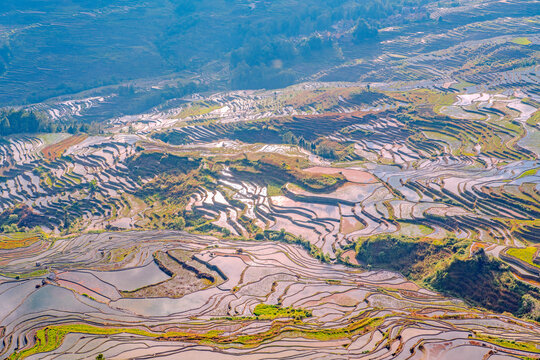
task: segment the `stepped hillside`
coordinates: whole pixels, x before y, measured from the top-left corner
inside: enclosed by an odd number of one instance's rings
[[[101,121],[120,116],[139,114],[155,107],[167,108],[179,104],[175,99],[197,93],[245,89],[279,88],[301,81],[360,81],[370,83],[421,82],[423,86],[460,89],[468,85],[481,85],[500,90],[507,86],[534,86],[538,81],[536,72],[531,69],[538,61],[535,35],[538,31],[539,2],[525,0],[499,1],[493,0],[463,1],[460,7],[457,1],[399,0],[358,2],[354,1],[265,1],[261,2],[214,0],[199,1],[196,6],[188,6],[184,0],[153,0],[140,5],[129,1],[64,1],[56,5],[26,0],[6,0],[8,4],[0,10],[0,106],[24,104],[50,113],[52,117],[64,120],[70,118]],[[357,32],[359,19],[369,23],[369,28]],[[63,41],[51,41],[61,33]],[[139,27],[141,21],[148,26]]]
[[[0,112],[0,359],[294,358],[311,359],[536,359],[540,357],[540,184],[539,2],[525,0],[385,1],[210,1],[153,0],[139,3],[109,0],[50,3],[8,0],[0,12],[0,104],[11,104]]]

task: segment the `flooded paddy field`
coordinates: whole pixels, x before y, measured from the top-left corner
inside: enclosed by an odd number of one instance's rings
[[[288,357],[339,358],[346,356],[373,358],[421,358],[435,354],[451,358],[457,354],[465,357],[490,354],[500,356],[534,356],[534,347],[512,348],[492,340],[500,336],[532,344],[540,342],[538,325],[511,317],[473,310],[460,301],[422,290],[399,274],[386,271],[362,271],[337,264],[324,264],[314,259],[299,246],[262,241],[230,241],[173,231],[132,231],[120,233],[89,234],[59,241],[30,259],[13,259],[4,266],[7,270],[21,274],[34,271],[37,261],[41,260],[47,271],[44,275],[23,280],[2,279],[0,285],[2,340],[0,351],[3,357],[35,359],[63,357],[94,357],[101,353],[107,358],[173,358],[177,356],[195,356],[227,359],[240,355],[255,359],[264,359],[280,354]],[[197,279],[197,274],[208,274],[206,286],[178,297],[123,297],[123,292],[134,287],[144,287],[172,281],[176,277]],[[259,303],[285,308],[303,309],[310,316],[266,318],[253,315]],[[186,266],[186,274],[173,273],[156,257],[147,257],[158,249],[180,257],[179,262],[195,262],[198,266]],[[132,249],[132,260],[116,262],[111,253],[118,247]],[[134,282],[134,276],[141,271],[158,274],[144,277],[144,282]]]
[[[107,117],[93,134],[22,134],[3,137],[0,147],[0,359],[95,359],[100,353],[107,359],[277,359],[469,359],[538,358],[540,354],[540,100],[538,93],[539,27],[538,4],[533,1],[485,1],[461,1],[454,6],[426,5],[426,15],[437,27],[437,33],[419,23],[379,29],[377,57],[356,60],[353,49],[343,48],[346,62],[310,75],[300,83],[281,89],[231,91],[190,95],[136,115]],[[56,122],[97,118],[103,106],[116,115],[114,95],[105,90],[101,95],[29,105],[29,109],[43,110]]]
[[[180,118],[170,113],[152,116],[163,121],[147,121],[146,116],[129,120],[128,125],[150,127],[126,134],[128,124],[110,123],[110,134],[80,137],[63,134],[8,137],[0,146],[4,182],[0,182],[0,218],[17,226],[20,232],[0,239],[0,264],[5,296],[11,300],[3,319],[4,354],[40,353],[51,346],[36,340],[52,331],[60,332],[56,353],[88,351],[122,357],[124,351],[146,357],[155,352],[164,357],[186,351],[203,356],[218,348],[225,358],[237,352],[262,359],[274,350],[300,357],[309,355],[313,345],[302,345],[293,351],[284,344],[290,341],[309,342],[321,338],[325,356],[357,355],[419,357],[439,351],[452,354],[462,351],[486,354],[485,342],[498,346],[487,327],[466,326],[448,336],[456,318],[493,318],[489,313],[471,311],[465,304],[425,291],[399,274],[372,270],[356,256],[363,241],[382,236],[415,239],[423,244],[439,244],[451,237],[467,248],[456,255],[473,256],[479,249],[507,263],[512,276],[534,287],[539,281],[533,260],[516,258],[511,250],[537,248],[540,210],[540,165],[535,140],[538,136],[537,105],[525,88],[510,94],[499,92],[464,92],[457,94],[422,88],[403,93],[378,91],[376,103],[362,103],[357,97],[367,97],[365,89],[351,85],[325,88],[313,83],[281,90],[282,107],[266,113],[276,94],[264,91],[214,95],[211,100],[225,109],[244,109],[241,119],[231,119],[227,110]],[[314,316],[262,322],[253,314],[258,303],[309,311]],[[405,341],[399,334],[409,326],[425,323],[417,316],[431,305],[435,306],[424,331],[432,337],[428,343],[423,334]],[[308,101],[321,91],[332,100],[328,106],[286,113],[287,102]],[[508,316],[508,322],[529,329],[536,326]],[[172,233],[164,229],[184,229],[191,233]],[[128,348],[125,338],[138,337]],[[50,298],[62,298],[59,309]],[[322,324],[328,328],[321,334],[316,331]],[[457,253],[447,250],[445,260]],[[414,104],[404,109],[404,100]]]

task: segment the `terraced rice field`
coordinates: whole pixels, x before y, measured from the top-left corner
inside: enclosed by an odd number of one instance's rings
[[[425,227],[432,231],[420,231],[421,235],[436,238],[451,233],[474,240],[516,246],[536,239],[534,228],[528,225],[540,212],[538,201],[537,149],[538,129],[525,123],[536,108],[521,102],[519,97],[488,93],[470,93],[456,96],[452,105],[439,107],[439,114],[422,109],[413,117],[392,106],[406,99],[428,102],[438,94],[413,90],[408,98],[393,98],[391,92],[379,108],[353,104],[345,98],[339,99],[331,112],[289,115],[279,109],[273,114],[259,108],[275,95],[264,92],[215,96],[211,100],[229,110],[194,116],[206,119],[207,125],[183,126],[194,120],[193,116],[171,122],[166,118],[135,135],[122,134],[125,127],[112,126],[115,134],[108,136],[59,138],[56,143],[45,146],[39,138],[12,138],[3,146],[6,181],[0,184],[2,209],[7,209],[16,204],[24,204],[33,210],[18,224],[30,227],[37,225],[58,232],[67,224],[78,229],[135,228],[151,226],[153,214],[163,205],[162,216],[171,210],[163,203],[151,207],[137,199],[141,187],[156,175],[148,171],[141,177],[134,175],[128,160],[138,152],[135,148],[137,141],[147,151],[211,157],[223,161],[245,151],[300,160],[306,176],[343,176],[345,183],[331,191],[315,193],[292,184],[281,185],[268,196],[268,188],[274,181],[264,176],[255,176],[236,167],[229,170],[226,166],[213,175],[216,186],[206,187],[202,185],[186,196],[186,211],[202,214],[216,226],[236,236],[250,237],[254,229],[246,227],[245,220],[262,229],[279,230],[284,228],[291,233],[304,238],[333,259],[337,251],[358,238],[385,233],[410,233],[411,226]],[[274,144],[272,138],[250,138],[249,128],[261,126],[260,118],[270,116],[281,131],[318,143],[347,144],[348,154],[332,167],[330,159],[312,154],[306,147]],[[186,134],[181,145],[167,144],[153,135],[162,131]],[[483,119],[445,118],[445,107],[481,114]],[[284,98],[290,98],[300,88],[291,88],[282,93]],[[63,155],[47,163],[40,160],[54,153]],[[341,93],[350,97],[357,90],[344,88]],[[130,126],[149,124],[146,120],[135,120]],[[237,114],[241,121],[230,118],[229,113]],[[313,121],[317,123],[316,132],[310,132]],[[257,143],[270,143],[257,148]]]
[[[49,160],[54,160],[62,155],[66,149],[83,141],[88,136],[82,135],[76,135],[78,136],[73,136],[57,143],[52,145],[49,145],[42,149],[42,152],[45,158]]]
[[[0,285],[0,302],[8,304],[0,313],[3,341],[0,354],[11,359],[55,357],[94,357],[102,353],[108,358],[195,356],[225,358],[233,356],[311,358],[419,358],[445,354],[446,358],[488,356],[537,356],[540,330],[535,323],[472,309],[462,302],[423,289],[398,274],[382,270],[365,271],[339,263],[359,264],[348,249],[358,240],[381,234],[406,235],[436,241],[450,235],[482,242],[487,253],[497,254],[507,246],[520,248],[536,240],[540,198],[537,151],[522,142],[528,137],[537,138],[537,128],[524,126],[532,111],[510,95],[481,93],[457,95],[449,107],[482,113],[482,118],[438,117],[449,125],[441,130],[430,125],[427,114],[408,119],[393,107],[370,109],[342,104],[339,112],[287,116],[279,112],[272,115],[297,137],[307,134],[309,123],[319,123],[313,137],[351,144],[352,153],[338,162],[312,153],[299,145],[252,142],[241,133],[253,125],[238,128],[226,110],[215,114],[206,125],[182,126],[194,118],[164,120],[135,135],[122,134],[122,128],[113,123],[114,135],[83,138],[58,138],[53,152],[61,155],[44,163],[46,148],[39,137],[15,137],[2,144],[5,166],[2,203],[5,216],[15,214],[18,227],[38,226],[56,236],[90,229],[119,228],[128,229],[160,227],[179,209],[186,219],[199,219],[190,229],[200,233],[209,228],[218,238],[163,230],[78,235],[47,242],[36,236],[25,238],[15,247],[9,235],[0,241],[3,279]],[[183,159],[202,155],[214,163],[210,181],[201,183],[183,194],[184,210],[169,199],[144,197],[149,185],[173,169],[151,170],[151,162],[136,162],[141,153]],[[305,247],[269,241],[254,235],[263,231],[295,235]],[[260,318],[255,310],[262,303],[289,314],[308,312],[312,316]],[[237,156],[249,150],[275,167],[259,171]],[[187,134],[183,144],[174,145],[153,137],[153,133],[172,130]],[[263,92],[243,98],[256,126],[259,116],[253,103],[268,96]],[[321,190],[304,186],[297,179],[317,179],[333,186]],[[533,283],[535,274],[515,263],[515,272]],[[305,244],[318,253],[325,264],[310,256]],[[507,145],[505,149],[491,147],[490,140]],[[242,94],[231,97],[233,109]],[[24,211],[12,210],[21,203],[27,206]]]
[[[383,271],[362,272],[339,265],[320,264],[297,246],[264,242],[233,242],[179,232],[148,231],[87,235],[56,241],[52,247],[23,260],[13,261],[5,265],[7,271],[21,273],[34,271],[36,260],[49,270],[46,277],[15,282],[9,281],[0,284],[1,303],[10,304],[2,309],[3,343],[0,352],[14,359],[33,359],[60,356],[93,358],[101,353],[110,358],[197,356],[223,358],[245,354],[255,358],[267,358],[272,356],[334,358],[350,357],[419,358],[437,353],[447,356],[482,356],[494,351],[501,355],[533,356],[537,350],[528,345],[540,342],[537,325],[505,316],[496,316],[473,311],[462,303],[422,290],[399,275]],[[198,271],[215,274],[220,280],[200,288],[192,288],[182,297],[137,297],[136,287],[143,289],[176,280],[167,274],[170,267],[150,255],[158,250],[173,255],[180,250],[195,267],[185,267],[182,279],[195,278]],[[309,311],[312,316],[301,319],[285,318],[265,320],[254,315],[259,303]],[[111,262],[111,251],[119,247],[132,249],[127,257],[118,263]],[[517,340],[511,345],[495,340],[500,335]],[[128,297],[123,296],[127,290],[132,294]],[[138,274],[145,273],[144,282]]]
[[[127,168],[121,163],[134,152],[134,137],[119,135],[110,138],[102,137],[70,137],[55,144],[42,147],[43,142],[38,138],[12,138],[2,147],[7,155],[3,159],[5,181],[0,186],[2,194],[0,208],[5,209],[15,205],[25,205],[33,209],[26,216],[25,226],[32,227],[36,225],[42,225],[49,229],[53,229],[61,224],[61,219],[67,207],[71,216],[84,218],[87,223],[98,221],[104,222],[122,203],[121,196],[118,191],[130,193],[139,186],[126,176]],[[100,185],[94,189],[90,184],[95,183]],[[42,160],[50,156],[49,162]]]
[[[0,250],[8,250],[23,247],[27,247],[39,241],[41,238],[40,234],[13,233],[6,235],[0,237]]]
[[[329,68],[285,89],[232,91],[179,99],[143,114],[117,117],[101,124],[102,133],[90,135],[42,134],[7,136],[0,143],[0,359],[16,359],[129,358],[274,359],[359,359],[535,359],[540,357],[540,316],[538,246],[540,239],[540,144],[538,74],[539,17],[535,1],[464,1],[453,7],[427,6],[427,15],[439,23],[437,33],[423,29],[398,34],[399,28],[379,29],[380,55]],[[482,295],[517,305],[512,314],[491,312],[456,292],[436,293],[433,279],[445,276],[448,281],[465,278],[457,287],[476,281],[506,290]],[[410,256],[415,261],[400,274],[362,260],[359,248],[375,239],[402,240],[408,250],[396,263]],[[50,113],[52,120],[92,119],[102,105],[112,107],[114,94],[30,105]],[[479,280],[467,265],[483,265]],[[375,255],[387,260],[396,254],[382,251]],[[447,25],[462,16],[463,26]],[[519,303],[509,299],[514,293],[520,295]],[[412,277],[423,271],[432,277]]]

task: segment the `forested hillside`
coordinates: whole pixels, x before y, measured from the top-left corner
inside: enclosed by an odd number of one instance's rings
[[[56,125],[53,127],[48,118],[43,114],[30,111],[23,111],[8,110],[6,111],[0,111],[0,136],[22,133],[51,132],[56,131]]]
[[[343,48],[360,45],[366,41],[376,41],[377,28],[426,20],[427,13],[423,7],[430,0],[304,1],[291,0],[263,1],[201,0],[158,0],[146,3],[135,1],[67,1],[48,2],[28,0],[5,0],[0,11],[0,105],[38,102],[50,97],[123,82],[127,80],[155,78],[165,76],[216,83],[223,88],[254,88],[283,86],[319,70],[324,66],[343,60]]]

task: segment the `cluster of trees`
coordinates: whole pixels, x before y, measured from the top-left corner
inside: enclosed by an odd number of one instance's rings
[[[0,213],[0,231],[5,233],[23,231],[29,231],[29,229],[34,229],[44,224],[45,216],[36,213],[28,206],[24,204],[18,204],[5,210]]]
[[[47,2],[28,0],[8,0],[0,12],[9,21],[21,26],[42,25],[11,39],[8,47],[0,45],[0,75],[7,64],[23,76],[32,77],[34,85],[10,86],[11,77],[0,79],[0,91],[7,95],[0,99],[0,105],[40,102],[47,98],[136,79],[167,75],[177,71],[209,74],[203,77],[217,87],[226,84],[234,88],[280,87],[318,70],[325,64],[343,61],[344,48],[351,46],[351,30],[355,28],[352,40],[363,42],[376,38],[378,28],[395,23],[396,16],[405,21],[421,7],[432,0],[287,0],[247,2],[230,0],[155,0],[139,6],[128,0],[87,0],[62,2],[53,6]],[[55,27],[50,24],[63,23],[74,13],[84,11],[100,13],[98,18],[86,17],[76,26]],[[145,104],[156,104],[160,99],[158,92],[152,92],[139,101]],[[24,57],[29,46],[38,49],[35,58]],[[10,11],[32,9],[32,13],[13,17]],[[109,7],[125,6],[122,12],[110,11]],[[58,76],[59,70],[69,76]],[[40,67],[34,66],[38,58]],[[97,63],[96,58],[106,60]],[[53,71],[41,71],[42,67]],[[149,26],[139,26],[140,22]]]
[[[318,155],[324,158],[335,160],[341,160],[349,154],[348,147],[347,145],[334,143],[332,147],[332,143],[317,141],[311,142],[306,140],[301,136],[297,137],[291,132],[289,131],[282,135],[282,139],[283,143],[297,145]]]
[[[18,232],[19,230],[17,223],[19,219],[18,215],[16,214],[10,214],[3,224],[0,227],[0,231],[4,233],[7,233]]]
[[[286,38],[278,33],[273,37],[267,38],[269,34],[261,34],[261,37],[247,39],[242,46],[232,51],[230,56],[231,84],[233,88],[256,88],[263,84],[269,88],[275,88],[287,85],[294,81],[296,75],[290,68],[297,62],[312,61],[314,57],[319,56],[334,57],[339,55],[338,44],[331,38],[318,33],[305,37],[300,40]],[[356,21],[352,36],[355,43],[362,43],[376,38],[378,34],[377,27],[367,22],[363,17]],[[297,27],[283,26],[284,32],[294,34],[301,29]]]
[[[34,111],[18,110],[9,109],[7,110],[0,110],[0,136],[4,136],[13,134],[22,133],[48,132],[52,132],[51,123],[47,116],[42,113]]]
[[[474,304],[499,312],[508,311],[518,316],[531,319],[536,321],[540,318],[535,310],[540,304],[540,290],[516,279],[511,274],[507,265],[495,258],[488,257],[483,249],[479,249],[473,256],[467,256],[470,240],[461,240],[451,236],[444,239],[438,243],[429,242],[416,238],[402,236],[380,235],[365,240],[356,244],[357,260],[368,267],[382,268],[400,272],[408,278],[415,281],[421,281],[426,285],[436,290],[452,296],[460,297]]]
[[[102,133],[101,124],[94,122],[88,124],[72,120],[60,122],[52,122],[48,116],[42,112],[36,111],[8,109],[0,110],[0,136],[4,136],[16,134],[29,133],[40,133],[38,132],[48,133],[65,132],[73,134],[80,133]]]
[[[5,136],[13,134],[47,132],[51,133],[58,132],[65,132],[73,134],[78,133],[102,133],[101,126],[99,122],[100,117],[98,116],[96,121],[85,123],[75,119],[63,120],[58,122],[54,122],[43,112],[27,110],[18,110],[11,108],[0,109],[0,136]],[[204,90],[205,88],[193,82],[190,82],[185,84],[176,86],[167,86],[162,89],[138,90],[130,86],[125,86],[118,88],[118,93],[116,107],[121,107],[121,111],[112,109],[112,113],[108,112],[105,108],[103,117],[128,114],[127,115],[139,113],[164,103],[168,100],[181,97],[190,94]]]
[[[378,29],[369,24],[365,19],[361,18],[358,22],[353,32],[353,39],[356,43],[360,43],[376,37],[378,33]]]
[[[190,37],[196,32],[200,38],[197,42],[204,45],[198,47],[197,61],[203,57],[229,54],[230,84],[232,88],[270,88],[279,87],[292,83],[300,74],[301,64],[315,64],[339,58],[342,54],[340,48],[342,42],[329,34],[336,31],[344,33],[354,27],[352,40],[356,43],[362,43],[376,38],[378,27],[387,25],[388,17],[409,14],[431,0],[372,0],[360,2],[353,0],[338,0],[318,1],[314,0],[258,2],[252,7],[229,0],[216,1],[204,0],[196,2],[185,0],[172,0],[177,18],[160,39],[157,45],[163,55],[180,68],[190,68],[195,64],[187,58],[191,57],[180,44],[184,37]],[[205,52],[205,46],[211,46],[213,51],[210,55]]]
[[[261,84],[268,88],[276,88],[288,85],[296,79],[297,75],[290,69],[294,64],[300,61],[306,61],[316,53],[321,53],[325,51],[330,52],[334,49],[334,43],[331,39],[318,35],[314,35],[297,42],[283,39],[277,39],[273,41],[264,41],[260,39],[254,39],[242,47],[231,52],[230,58],[231,78],[231,84],[232,88],[254,88],[261,87]]]
[[[216,87],[224,85],[236,88],[280,87],[319,70],[325,64],[342,61],[344,52],[340,49],[350,46],[350,30],[354,28],[354,41],[361,42],[376,38],[378,28],[393,23],[396,17],[406,18],[431,0],[302,0],[283,0],[250,2],[229,0],[155,0],[140,6],[126,0],[67,1],[53,6],[47,2],[28,0],[7,0],[6,4],[0,11],[10,21],[23,27],[38,23],[42,25],[11,39],[9,45],[0,45],[0,75],[8,65],[22,75],[34,78],[33,86],[25,85],[10,86],[11,77],[0,78],[0,92],[6,94],[0,101],[0,105],[41,102],[47,98],[115,84],[135,79],[167,75],[179,71],[198,73],[204,72]],[[84,11],[100,13],[98,18],[86,17],[76,26],[54,27],[49,24],[62,23],[74,13]],[[157,91],[137,96],[137,103],[152,105],[164,99]],[[41,65],[36,68],[33,58],[24,57],[25,49],[31,46],[38,49],[35,57]],[[32,8],[33,13],[12,17],[11,12]],[[107,7],[125,6],[125,12],[108,11]],[[35,45],[53,43],[53,47]],[[59,70],[70,76],[58,76]],[[102,43],[103,37],[113,42]],[[104,62],[94,62],[96,58],[104,59]],[[41,71],[43,67],[53,71]],[[230,73],[222,72],[228,68]],[[140,23],[149,24],[141,27]]]

